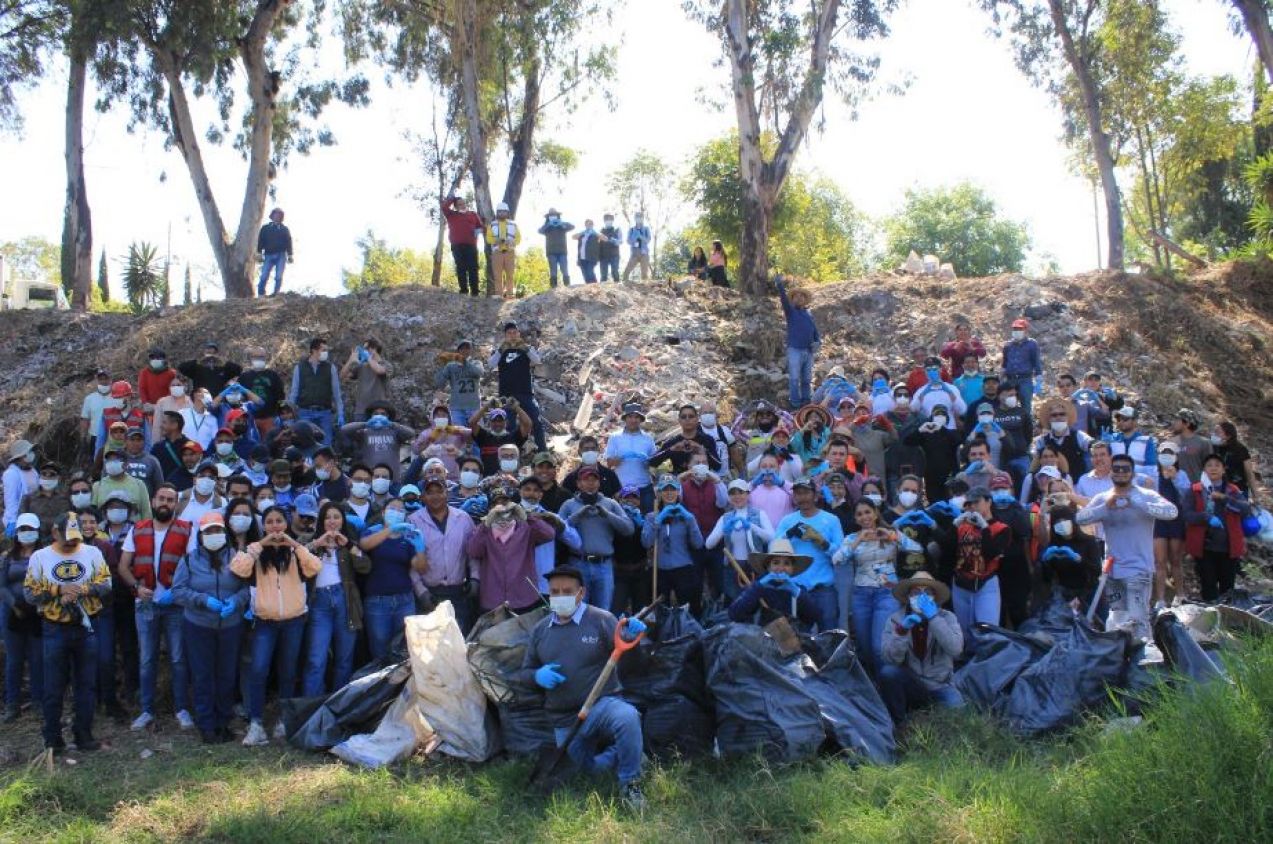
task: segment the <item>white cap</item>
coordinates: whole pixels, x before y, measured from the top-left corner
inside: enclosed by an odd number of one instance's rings
[[[509,212],[509,208],[508,204],[504,202],[500,202],[496,207],[497,212],[501,211],[505,212]]]
[[[728,485],[728,490],[731,491],[737,490],[750,491],[750,484],[744,479],[739,478],[731,481]]]
[[[1115,411],[1114,410],[1114,415],[1124,418],[1136,418],[1136,410],[1129,405],[1124,405],[1124,406]]]
[[[1058,480],[1062,480],[1062,475],[1058,468],[1054,466],[1045,465],[1040,467],[1037,474],[1041,476],[1046,476]]]
[[[22,513],[16,518],[15,529],[27,528],[39,530],[40,526],[40,519],[35,513]]]

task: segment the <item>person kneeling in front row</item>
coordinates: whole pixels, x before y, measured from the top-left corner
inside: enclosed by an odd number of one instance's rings
[[[944,708],[957,708],[963,705],[962,696],[952,683],[954,658],[963,651],[963,637],[957,617],[951,612],[939,608],[950,599],[949,589],[926,572],[921,571],[911,578],[899,582],[892,590],[902,609],[894,613],[885,627],[882,644],[882,665],[879,672],[880,692],[895,722],[902,723],[909,708],[933,702]]]

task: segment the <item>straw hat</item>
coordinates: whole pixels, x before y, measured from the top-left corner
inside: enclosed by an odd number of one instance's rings
[[[833,415],[824,407],[817,404],[808,404],[798,409],[794,414],[794,421],[799,428],[803,428],[810,420],[811,417],[819,417],[823,422],[824,428],[829,428],[833,422]]]
[[[924,571],[919,571],[913,576],[897,583],[892,590],[894,596],[899,603],[906,605],[910,590],[916,586],[931,588],[936,595],[936,601],[939,606],[949,601],[951,592],[947,586]]]
[[[812,560],[810,556],[797,554],[790,540],[783,538],[773,540],[770,544],[768,551],[752,552],[748,557],[748,564],[756,573],[763,575],[768,573],[768,562],[771,557],[777,557],[790,559],[793,569],[793,576],[803,573],[811,564]]]
[[[1052,396],[1039,403],[1038,408],[1038,417],[1045,426],[1053,410],[1064,410],[1068,425],[1073,426],[1077,423],[1077,409],[1072,401],[1058,396]]]

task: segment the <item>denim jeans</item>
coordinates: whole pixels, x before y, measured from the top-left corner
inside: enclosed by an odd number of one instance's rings
[[[1105,594],[1108,600],[1109,614],[1106,627],[1110,629],[1130,623],[1133,635],[1142,638],[1148,638],[1152,633],[1150,626],[1150,604],[1152,593],[1152,576],[1147,574],[1126,578],[1108,578]]]
[[[272,269],[275,275],[274,294],[278,294],[281,288],[284,271],[287,264],[288,257],[286,252],[265,254],[263,258],[257,288],[257,296],[264,296],[268,277]]]
[[[692,615],[702,617],[703,577],[701,569],[695,564],[669,569],[660,568],[658,590],[672,606],[673,594],[675,592],[675,605],[688,604]]]
[[[414,595],[410,592],[400,594],[368,596],[363,599],[364,623],[371,660],[378,660],[387,654],[394,638],[404,627],[404,620],[415,613]]]
[[[514,397],[532,420],[533,430],[533,435],[538,451],[547,451],[544,427],[541,419],[541,410],[539,404],[532,395],[524,394],[515,394]]]
[[[853,587],[854,571],[852,565],[835,565],[834,570],[835,584],[837,595],[837,626],[841,629],[848,631],[854,629],[850,626],[853,618]]]
[[[190,667],[193,687],[193,705],[195,722],[200,731],[209,732],[226,727],[231,720],[236,690],[241,624],[217,628],[202,627],[183,619],[183,632],[185,648]]]
[[[452,407],[450,413],[453,424],[459,427],[466,427],[476,411],[474,410],[461,409]]]
[[[311,423],[322,429],[326,437],[324,445],[334,448],[334,425],[333,412],[329,410],[323,410],[308,408],[298,408],[298,414],[300,419]]]
[[[603,257],[600,261],[600,279],[603,283],[608,280],[615,282],[619,282],[619,255],[608,257]]]
[[[803,350],[787,348],[789,396],[790,405],[794,408],[801,407],[811,402],[811,383],[813,359],[813,352],[808,349]]]
[[[613,563],[611,557],[599,562],[588,562],[580,558],[574,563],[583,575],[586,602],[594,606],[610,612],[612,606],[614,593],[614,578]]]
[[[331,586],[314,589],[309,604],[306,626],[305,664],[302,681],[302,697],[322,696],[326,691],[325,680],[330,649],[333,663],[331,690],[339,689],[347,683],[353,671],[353,655],[357,634],[349,628],[347,607],[343,584],[338,583]]]
[[[140,700],[142,711],[155,715],[155,701],[159,654],[159,643],[161,634],[166,641],[171,667],[172,698],[175,711],[188,710],[188,670],[184,652],[182,636],[182,608],[174,606],[157,606],[151,601],[138,601],[136,609],[136,616],[140,654]]]
[[[838,591],[834,585],[818,586],[807,593],[815,611],[817,632],[822,632],[837,629],[838,607]]]
[[[546,256],[548,263],[550,275],[550,286],[555,287],[557,286],[559,271],[562,281],[562,285],[569,286],[568,254],[564,253],[548,253]]]
[[[65,693],[68,682],[73,682],[74,720],[73,731],[77,739],[91,737],[96,699],[97,645],[94,634],[77,623],[62,624],[44,621],[42,630],[44,683],[43,694],[43,737],[47,747],[62,741],[61,722]]]
[[[42,641],[40,636],[30,632],[21,632],[9,630],[4,620],[0,620],[0,625],[4,625],[3,640],[5,647],[5,708],[14,709],[19,708],[24,662],[29,672],[30,698],[33,705],[40,705],[43,699],[44,677],[44,662]]]
[[[992,576],[976,591],[967,590],[957,585],[952,588],[952,604],[963,633],[966,651],[971,652],[974,647],[974,624],[981,623],[999,625],[1001,609],[999,580],[997,576]]]
[[[257,620],[254,624],[251,648],[251,663],[248,692],[248,707],[251,720],[261,721],[264,716],[266,686],[271,666],[277,656],[278,693],[280,699],[293,697],[295,693],[295,681],[298,662],[304,635],[305,619],[304,615],[284,621]]]
[[[585,284],[593,284],[597,283],[596,267],[598,262],[596,261],[581,260],[578,262]]]
[[[643,744],[640,715],[633,706],[614,694],[597,700],[567,750],[572,760],[587,774],[615,770],[620,784],[625,784],[638,780],[641,773]],[[558,745],[565,740],[569,727],[559,727],[553,731]]]
[[[965,703],[959,691],[950,683],[935,689],[930,689],[909,670],[902,666],[887,664],[879,668],[879,690],[895,722],[903,721],[908,709],[932,702],[943,708],[961,708]]]
[[[881,663],[882,636],[889,617],[900,608],[890,590],[884,587],[872,587],[854,586],[852,590],[852,605],[853,633],[857,654],[869,672],[874,673]]]

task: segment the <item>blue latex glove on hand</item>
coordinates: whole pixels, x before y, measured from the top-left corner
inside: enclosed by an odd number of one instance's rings
[[[227,619],[233,616],[236,610],[236,605],[233,600],[223,601],[219,612],[221,619]]]
[[[660,525],[664,525],[679,519],[679,505],[669,505],[660,511],[656,518],[656,523]]]
[[[391,423],[388,418],[380,415],[375,415],[370,417],[365,424],[367,428],[376,429],[389,427]]]
[[[648,461],[650,455],[643,452],[628,452],[620,455],[620,459],[625,460],[631,460]]]
[[[245,610],[243,618],[247,621],[255,621],[255,616],[250,606]]]
[[[927,594],[921,594],[915,603],[917,608],[924,619],[930,620],[938,614],[939,608],[934,598]]]
[[[928,527],[931,528],[936,526],[936,522],[927,513],[922,510],[913,510],[895,519],[894,526],[908,526],[912,525]]]
[[[360,363],[367,363],[370,359],[370,354],[366,349],[360,346],[357,350],[357,358]]]
[[[1071,548],[1064,546],[1051,546],[1044,552],[1043,557],[1044,561],[1053,562],[1066,562],[1077,563],[1081,561],[1081,556]]]
[[[984,462],[979,460],[969,463],[965,471],[968,474],[975,474],[984,472],[985,468]]]
[[[174,599],[174,595],[172,591],[168,590],[153,599],[153,604],[160,606],[168,606],[172,604]]]
[[[1223,523],[1218,516],[1213,515],[1209,519],[1208,523],[1211,528],[1219,529],[1223,527]]]
[[[769,588],[789,593],[793,595],[798,595],[799,591],[799,586],[785,574],[771,572],[760,579],[758,583]]]
[[[425,553],[426,547],[424,536],[417,530],[414,530],[408,537],[413,549],[416,554],[421,554]]]
[[[366,528],[365,520],[352,513],[346,513],[345,518],[346,521],[360,536]]]
[[[556,669],[560,667],[558,663],[548,663],[536,670],[534,676],[536,684],[545,689],[552,689],[559,685],[566,680],[565,676],[557,671]]]
[[[923,619],[917,614],[912,613],[905,616],[902,620],[901,625],[904,629],[909,630],[923,623]]]
[[[959,512],[951,502],[947,500],[943,500],[934,503],[928,508],[927,512],[931,514],[935,514],[953,518],[959,515]]]
[[[215,613],[221,613],[224,606],[223,602],[213,596],[205,596],[203,603],[207,609]]]
[[[626,620],[626,627],[623,635],[624,641],[631,641],[647,630],[647,625],[641,620],[635,617],[629,618],[625,615],[620,621]]]
[[[461,510],[472,517],[483,517],[487,512],[489,507],[487,495],[480,494],[466,499],[459,505]]]
[[[13,540],[16,534],[16,521],[12,521],[5,524],[5,536]]]

